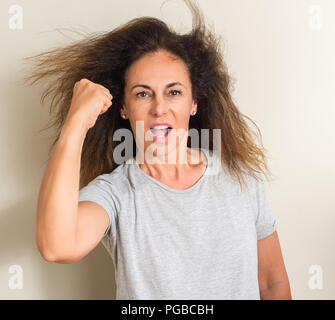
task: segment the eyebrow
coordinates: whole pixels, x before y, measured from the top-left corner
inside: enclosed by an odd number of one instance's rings
[[[131,91],[135,88],[138,87],[142,87],[147,89],[152,90],[150,86],[143,84],[136,84],[138,85],[134,85],[131,89],[130,91]],[[186,88],[183,84],[177,81],[178,82],[173,82],[166,85],[166,88],[169,88],[175,85],[180,85]]]

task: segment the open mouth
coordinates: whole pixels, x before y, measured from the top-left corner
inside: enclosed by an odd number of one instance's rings
[[[168,135],[168,134],[172,129],[172,127],[166,127],[168,128],[160,129],[151,128],[150,131],[151,132],[153,136],[163,137],[167,135]]]
[[[150,128],[150,132],[154,141],[157,142],[166,142],[168,139],[169,134],[173,128],[171,127],[166,126],[164,127],[158,127]]]

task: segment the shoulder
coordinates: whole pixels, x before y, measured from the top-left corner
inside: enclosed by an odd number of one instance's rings
[[[126,170],[124,163],[116,168],[112,171],[108,173],[104,173],[97,176],[92,181],[88,183],[86,187],[93,186],[97,186],[104,190],[109,192],[116,196],[123,196],[127,194],[129,187],[129,183],[127,177],[126,179],[126,174],[125,170]]]
[[[253,175],[241,165],[240,170],[240,176],[241,182],[245,181],[244,182],[242,190],[236,174],[237,173],[232,173],[228,168],[227,164],[223,160],[220,154],[216,151],[210,150],[206,150],[210,160],[211,168],[210,174],[216,177],[219,183],[222,184],[226,192],[230,191],[233,193],[242,194],[246,194],[253,198],[257,197],[264,186],[265,180],[263,174],[257,171],[254,171]]]

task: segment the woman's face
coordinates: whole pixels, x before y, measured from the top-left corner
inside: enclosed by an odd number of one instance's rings
[[[125,114],[129,120],[137,145],[143,147],[146,152],[148,145],[155,149],[164,148],[164,152],[172,149],[181,144],[181,139],[187,142],[189,119],[191,114],[197,110],[197,104],[193,101],[191,84],[187,68],[183,61],[167,51],[160,50],[154,53],[150,53],[133,63],[126,72],[125,77],[125,94],[124,107],[121,111],[121,114]],[[161,128],[151,129],[155,124],[166,123],[175,130],[172,131]],[[179,138],[176,139],[178,133]]]

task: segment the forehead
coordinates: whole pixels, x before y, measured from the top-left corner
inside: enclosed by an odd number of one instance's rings
[[[126,73],[126,82],[130,84],[137,84],[134,82],[150,82],[154,83],[160,81],[180,81],[188,84],[189,79],[188,72],[187,68],[183,60],[166,51],[161,50],[154,53],[150,53],[145,55],[138,60],[133,63],[128,69]]]

